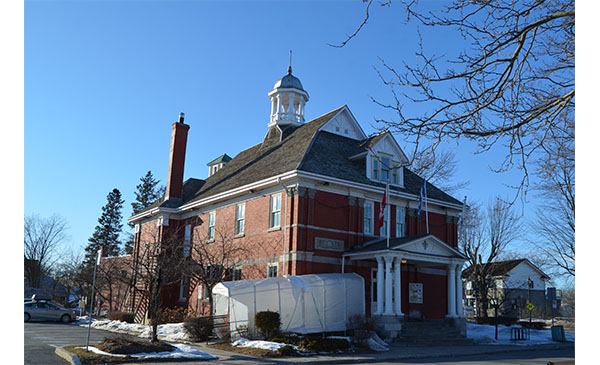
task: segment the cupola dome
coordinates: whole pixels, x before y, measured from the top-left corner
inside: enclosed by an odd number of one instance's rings
[[[304,121],[304,107],[309,98],[308,94],[303,88],[302,84],[299,79],[292,74],[291,64],[288,68],[288,73],[276,82],[273,89],[268,94],[272,102],[270,121],[268,125],[270,127],[277,125],[281,126],[288,125],[301,125]]]

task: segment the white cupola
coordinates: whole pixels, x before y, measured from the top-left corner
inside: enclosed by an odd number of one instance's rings
[[[309,95],[303,88],[299,79],[292,75],[291,64],[288,68],[288,73],[284,76],[274,85],[274,89],[268,93],[272,103],[270,119],[268,126],[269,128],[276,125],[280,126],[289,125],[301,125],[304,121],[304,113],[305,103],[309,100]]]

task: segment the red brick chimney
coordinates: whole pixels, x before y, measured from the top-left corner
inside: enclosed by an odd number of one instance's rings
[[[181,199],[182,197],[182,192],[184,172],[185,156],[186,152],[187,136],[190,126],[184,123],[184,113],[179,113],[179,121],[172,124],[172,133],[169,164],[168,177],[165,195],[165,201],[172,198]]]

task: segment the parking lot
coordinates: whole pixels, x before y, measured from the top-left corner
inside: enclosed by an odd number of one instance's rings
[[[87,340],[88,328],[80,326],[74,323],[66,324],[58,322],[51,322],[31,321],[24,324],[24,364],[66,364],[67,362],[55,355],[55,348],[60,346],[81,344],[85,345]],[[106,331],[98,330],[92,328],[90,335],[90,344],[97,343],[111,333]]]

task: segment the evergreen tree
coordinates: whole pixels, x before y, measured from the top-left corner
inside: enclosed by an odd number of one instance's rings
[[[140,179],[141,183],[136,186],[136,191],[134,192],[136,199],[131,204],[133,210],[132,214],[135,214],[148,207],[161,198],[164,194],[165,189],[164,186],[157,187],[161,180],[156,180],[150,170]],[[131,254],[133,250],[133,234],[129,233],[125,243],[125,254]],[[129,222],[129,227],[133,228],[133,224]]]
[[[102,215],[98,220],[98,224],[95,228],[93,235],[88,240],[89,243],[85,250],[86,252],[86,264],[93,264],[99,249],[102,248],[102,256],[114,256],[119,254],[120,246],[120,241],[119,237],[122,229],[122,213],[121,211],[124,201],[119,190],[115,188],[107,195],[107,204],[102,207]]]
[[[162,195],[161,193],[164,193],[164,187],[157,188],[157,186],[160,181],[155,179],[151,171],[148,171],[144,177],[140,178],[141,183],[136,186],[136,193],[135,191],[136,200],[133,202],[131,204],[134,214],[146,208],[158,200]]]

